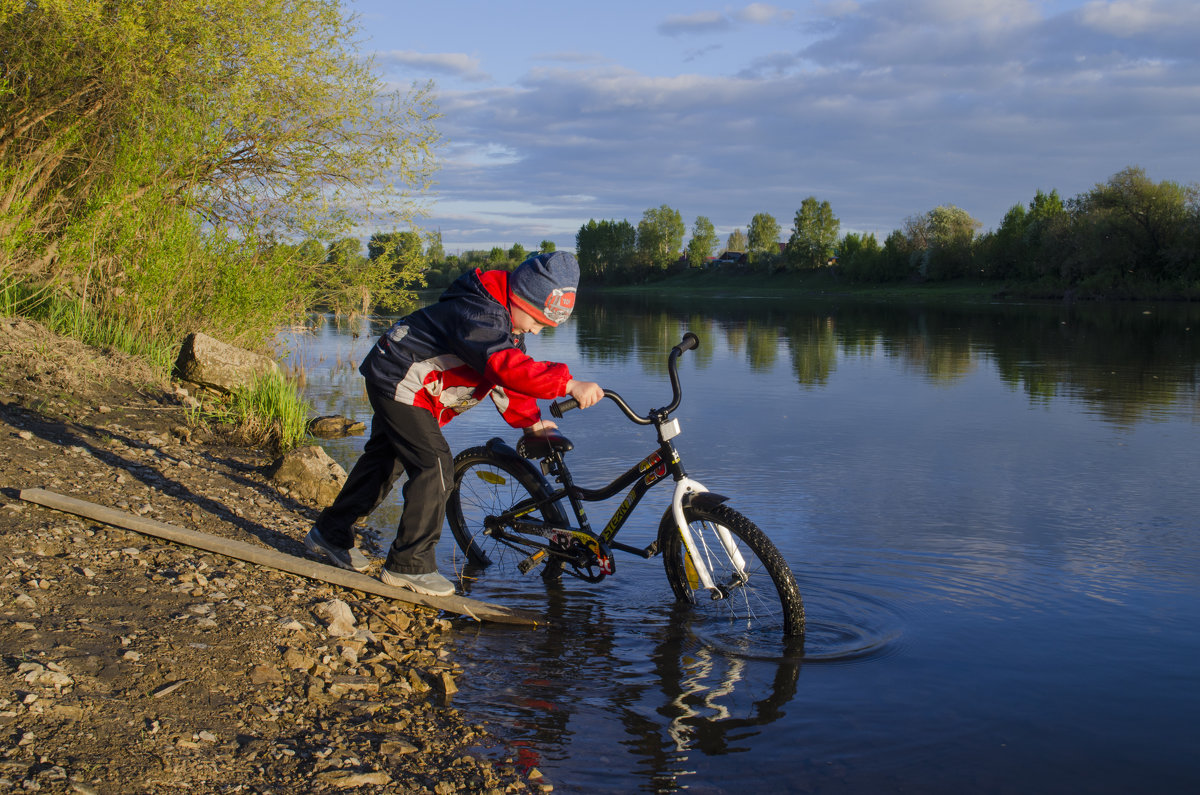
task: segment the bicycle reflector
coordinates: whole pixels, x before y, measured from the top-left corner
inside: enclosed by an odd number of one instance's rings
[[[495,472],[484,470],[477,470],[476,473],[480,479],[490,484],[497,485],[504,485],[507,481],[503,475]]]

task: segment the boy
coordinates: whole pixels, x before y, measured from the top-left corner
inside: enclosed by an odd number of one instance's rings
[[[460,277],[434,304],[400,319],[381,337],[360,366],[374,413],[370,438],[334,503],[322,512],[303,543],[345,569],[364,571],[368,561],[355,546],[352,525],[381,503],[402,471],[409,477],[403,488],[403,509],[397,533],[380,576],[384,583],[439,597],[454,594],[454,585],[437,571],[434,553],[444,521],[446,501],[454,484],[453,458],[440,427],[490,394],[501,415],[512,426],[529,432],[557,427],[541,419],[536,400],[572,396],[586,409],[604,397],[598,383],[575,380],[565,364],[535,361],[525,353],[524,336],[566,321],[574,306],[580,270],[574,256],[566,252],[532,255],[513,272],[476,270]]]

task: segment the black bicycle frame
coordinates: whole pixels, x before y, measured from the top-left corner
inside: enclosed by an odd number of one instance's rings
[[[652,556],[656,550],[656,542],[643,550],[613,540],[646,493],[655,485],[670,476],[677,480],[686,476],[678,453],[669,441],[663,441],[658,448],[606,486],[598,489],[590,489],[576,486],[560,452],[551,453],[544,461],[549,473],[560,479],[563,485],[546,496],[532,501],[523,501],[499,519],[510,518],[518,533],[537,529],[570,530],[576,528],[557,528],[542,522],[532,522],[518,518],[529,513],[538,506],[555,503],[564,498],[568,499],[580,524],[578,530],[608,547],[647,558]],[[603,531],[598,535],[592,531],[583,503],[607,500],[632,485],[631,489],[608,521]]]

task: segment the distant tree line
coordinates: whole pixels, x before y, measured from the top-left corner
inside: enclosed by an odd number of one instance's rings
[[[576,235],[576,250],[585,280],[611,284],[633,284],[688,268],[726,268],[741,272],[827,271],[833,277],[857,284],[976,279],[1020,284],[1031,290],[1055,293],[1070,291],[1114,297],[1200,297],[1200,188],[1150,180],[1142,168],[1128,167],[1083,194],[1064,201],[1056,191],[1037,191],[1030,203],[1013,205],[997,229],[980,234],[981,223],[961,208],[948,204],[908,218],[880,243],[873,233],[840,233],[840,223],[828,202],[809,196],[800,203],[785,241],[777,220],[765,212],[754,215],[745,232],[738,228],[726,238],[722,257],[717,259],[719,241],[709,217],[697,216],[687,247],[683,246],[685,227],[679,213],[666,205],[647,210],[636,227],[626,220],[589,220]]]

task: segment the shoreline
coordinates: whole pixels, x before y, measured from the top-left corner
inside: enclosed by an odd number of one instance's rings
[[[0,788],[107,793],[186,789],[192,792],[544,792],[552,789],[536,769],[521,768],[497,737],[452,706],[461,670],[454,661],[454,624],[436,611],[347,590],[60,513],[17,499],[20,489],[43,488],[167,523],[307,557],[301,541],[318,512],[272,484],[263,472],[271,462],[267,453],[229,443],[221,430],[190,424],[182,390],[157,382],[138,361],[57,336],[32,321],[0,317],[0,522],[0,554],[9,562],[0,593],[0,723],[12,740],[0,758]],[[348,607],[354,623],[348,627],[330,617]]]

